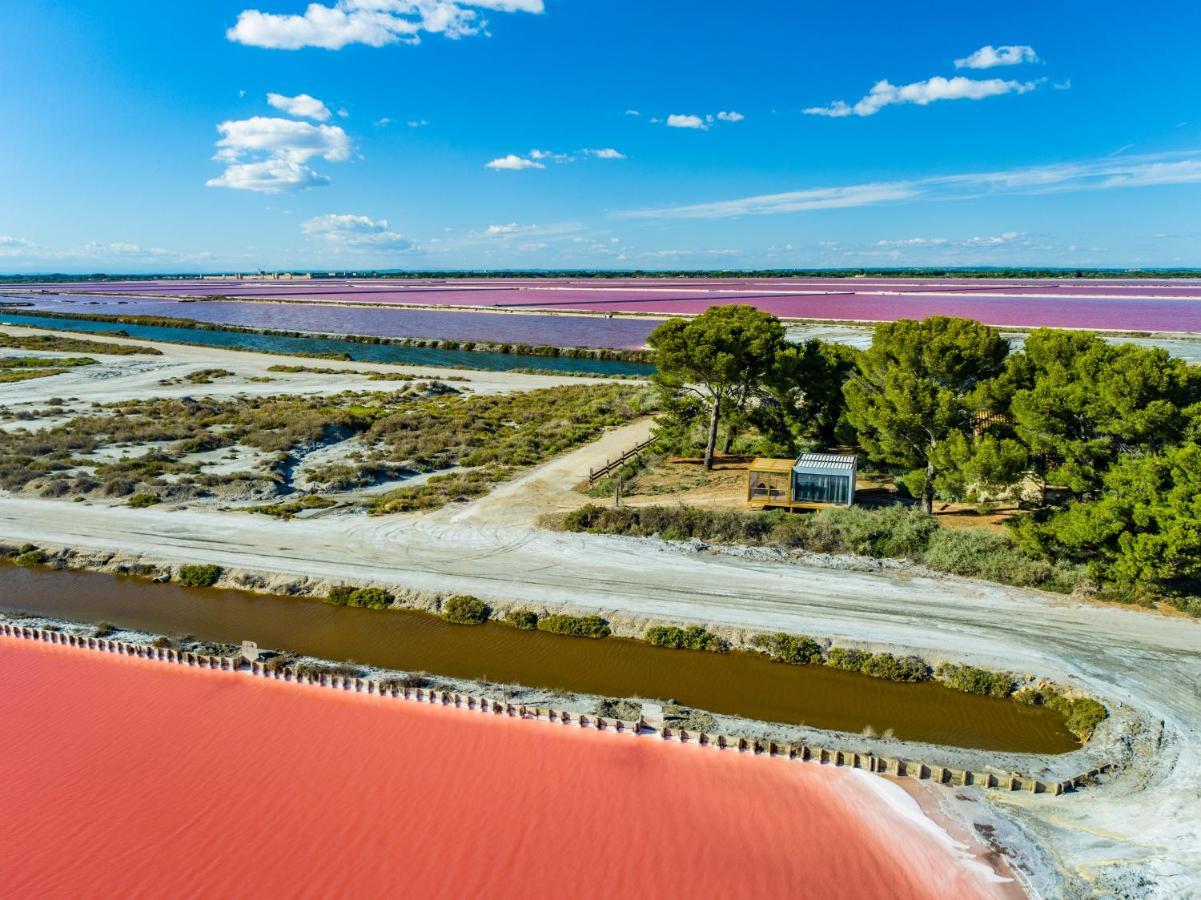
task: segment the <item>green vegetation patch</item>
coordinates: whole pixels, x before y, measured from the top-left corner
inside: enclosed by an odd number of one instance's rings
[[[1012,695],[1016,687],[1016,682],[1012,674],[1007,672],[995,672],[971,666],[945,663],[938,666],[935,675],[938,680],[950,687],[968,693],[987,696],[1008,697]]]
[[[330,590],[325,599],[330,605],[375,609],[384,609],[393,605],[396,599],[394,595],[386,590],[378,587],[366,587],[336,586]]]
[[[684,628],[672,626],[651,626],[645,633],[644,640],[652,645],[674,649],[684,649],[724,653],[729,651],[731,645],[729,641],[699,626],[691,626]]]
[[[611,629],[609,623],[597,615],[577,616],[562,614],[551,614],[539,619],[537,623],[538,630],[556,634],[597,639],[605,638],[611,635]]]
[[[1068,728],[1083,742],[1087,742],[1092,736],[1097,727],[1108,717],[1108,711],[1100,702],[1088,697],[1068,697],[1052,688],[1044,687],[1017,693],[1015,697],[1020,701],[1032,705],[1044,705],[1064,716]]]
[[[880,509],[834,508],[801,515],[777,511],[758,512],[708,509],[681,505],[611,508],[590,504],[565,515],[558,524],[568,531],[589,532],[742,545],[774,546],[787,550],[904,559],[940,571],[1015,585],[1069,593],[1086,579],[1084,567],[1068,562],[1056,562],[1035,555],[1008,534],[996,534],[978,529],[943,529],[933,516],[897,505]]]
[[[441,611],[444,619],[454,624],[472,625],[483,624],[491,617],[492,609],[487,603],[473,596],[467,595],[456,595],[447,599],[442,605]]]
[[[536,630],[538,625],[538,616],[535,612],[525,609],[513,609],[506,613],[504,621],[508,624],[521,630]]]
[[[325,509],[336,505],[337,501],[330,498],[318,495],[307,495],[297,499],[281,503],[263,505],[252,508],[252,512],[268,515],[286,520],[291,519],[297,514],[304,511],[316,509]]]
[[[144,346],[121,344],[79,338],[50,335],[17,335],[0,333],[0,349],[19,349],[48,352],[91,353],[110,355],[163,355],[160,350]]]
[[[214,585],[220,578],[223,572],[223,568],[215,564],[185,564],[180,567],[175,578],[179,584],[192,587],[208,587]]]
[[[750,642],[752,646],[764,651],[774,660],[788,664],[801,665],[823,661],[823,646],[813,639],[805,636],[796,636],[779,632],[770,634],[758,634],[753,636]]]
[[[156,494],[149,492],[140,492],[131,495],[127,501],[127,505],[134,508],[143,508],[158,504],[160,500]]]

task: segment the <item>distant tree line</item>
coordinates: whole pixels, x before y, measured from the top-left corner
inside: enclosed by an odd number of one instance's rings
[[[1012,525],[1013,539],[1032,556],[1083,563],[1097,581],[1127,592],[1159,591],[1197,593],[1201,568],[1201,371],[1157,348],[1109,344],[1093,333],[1047,329],[1031,331],[1021,350],[1014,351],[996,329],[971,320],[942,317],[878,325],[870,347],[862,351],[814,340],[789,344],[779,320],[750,306],[715,307],[697,318],[668,320],[650,335],[664,411],[657,432],[663,447],[701,453],[708,468],[718,448],[778,456],[839,445],[855,446],[872,465],[888,473],[929,514],[937,500],[953,502],[1019,499],[1028,512]]]
[[[314,278],[410,278],[414,279],[497,278],[593,278],[597,279],[676,278],[838,278],[874,277],[967,278],[1018,278],[1041,279],[1073,278],[1088,279],[1197,278],[1200,270],[1193,268],[1155,268],[1123,269],[1117,268],[912,267],[908,268],[871,268],[747,269],[699,270],[677,269],[644,270],[574,269],[465,269],[443,270],[368,270],[320,271],[293,270],[286,274],[310,275]],[[202,273],[183,273],[131,274],[107,273],[77,274],[51,273],[13,275],[0,275],[0,283],[62,282],[67,283],[114,280],[127,281],[198,278]]]

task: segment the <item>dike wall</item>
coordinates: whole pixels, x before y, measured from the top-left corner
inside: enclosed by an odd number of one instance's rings
[[[1059,795],[1082,788],[1111,768],[1107,764],[1061,781],[1047,781],[1017,772],[960,770],[910,759],[883,756],[796,742],[777,742],[744,737],[651,726],[641,719],[634,722],[546,708],[530,707],[464,693],[385,684],[373,679],[329,674],[309,675],[270,667],[235,656],[215,656],[105,638],[87,637],[58,630],[4,623],[0,623],[0,636],[10,637],[206,669],[244,673],[251,676],[460,709],[464,711],[507,716],[644,737],[652,737],[743,753],[760,754],[858,769],[878,774],[913,778],[953,786],[977,786],[997,790]]]

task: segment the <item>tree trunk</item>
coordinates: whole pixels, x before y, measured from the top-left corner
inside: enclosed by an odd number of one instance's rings
[[[721,408],[722,398],[719,393],[714,398],[704,458],[704,468],[708,471],[712,469],[714,452],[716,445]]]
[[[928,461],[926,467],[926,478],[923,487],[921,499],[921,509],[925,514],[933,514],[934,488],[934,480],[935,470],[932,462]]]
[[[733,446],[737,436],[736,429],[731,425],[727,430],[723,447],[723,453],[728,455],[732,452]]]

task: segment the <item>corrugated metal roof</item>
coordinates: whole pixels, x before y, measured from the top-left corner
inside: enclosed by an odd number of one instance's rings
[[[857,457],[853,454],[838,454],[806,453],[797,458],[792,470],[802,474],[837,474],[850,475],[855,471]]]

